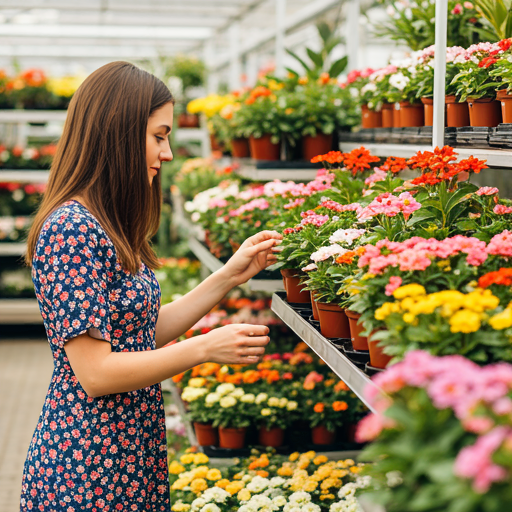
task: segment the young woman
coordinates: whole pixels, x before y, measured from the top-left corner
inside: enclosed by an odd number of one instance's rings
[[[51,171],[48,187],[28,238],[27,263],[31,265],[33,280],[54,361],[54,371],[43,409],[28,452],[23,475],[21,511],[170,511],[164,410],[159,382],[205,361],[224,363],[253,363],[260,359],[268,342],[268,327],[253,325],[229,325],[171,346],[164,345],[188,330],[228,292],[274,262],[273,247],[279,243],[280,234],[265,231],[245,241],[228,263],[183,298],[160,307],[160,290],[153,271],[159,263],[148,241],[158,228],[161,201],[160,172],[162,162],[173,160],[168,138],[173,122],[173,97],[162,81],[126,62],[112,62],[90,75],[73,97]]]

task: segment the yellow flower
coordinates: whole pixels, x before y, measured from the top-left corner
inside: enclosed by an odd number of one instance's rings
[[[407,297],[415,297],[423,295],[426,295],[426,291],[424,287],[415,283],[402,286],[396,289],[393,293],[394,298],[401,300]]]
[[[230,482],[225,488],[225,490],[231,494],[232,496],[238,493],[244,488],[245,484],[244,482],[238,481],[233,481],[235,482]]]
[[[192,474],[193,474],[195,478],[205,478],[209,471],[209,468],[206,466],[200,466],[192,470]]]
[[[324,455],[319,455],[314,458],[313,461],[315,465],[326,464],[324,463],[328,462],[328,458]]]
[[[240,501],[249,501],[251,497],[251,492],[246,489],[242,489],[237,495],[237,499]]]
[[[344,478],[348,473],[349,472],[345,469],[334,469],[331,475],[334,478]]]
[[[401,304],[397,303],[386,302],[379,308],[375,311],[375,319],[379,320],[383,320],[389,316],[391,314],[396,312],[400,312],[400,305]]]
[[[289,467],[283,466],[277,470],[277,474],[280,476],[284,477],[288,477],[292,475],[293,473],[293,469]]]
[[[489,323],[493,329],[497,330],[501,330],[512,327],[512,309],[509,305],[504,311],[493,316],[489,319]]]
[[[244,472],[242,471],[238,473],[233,476],[233,479],[238,480],[242,479],[243,475],[244,477]]]
[[[450,331],[455,333],[458,332],[468,333],[475,332],[480,328],[481,324],[481,316],[477,313],[474,312],[467,309],[462,309],[454,314],[449,321],[450,327]]]
[[[333,468],[327,465],[326,465],[319,467],[316,472],[316,474],[320,480],[322,480],[328,477],[332,474],[333,470]]]
[[[289,461],[294,462],[298,459],[300,455],[299,452],[293,452],[289,457]]]
[[[227,479],[220,479],[222,480],[218,480],[215,484],[215,486],[223,489],[227,489],[226,488],[231,482]]]
[[[175,481],[172,485],[171,489],[174,490],[181,490],[185,487],[190,484],[191,480],[190,478],[179,478],[179,479]]]
[[[289,107],[285,109],[285,114],[288,115],[292,114],[294,111],[294,109],[290,107]]]
[[[194,455],[194,464],[207,464],[209,461],[209,457],[203,453],[198,453]]]
[[[190,464],[194,463],[194,454],[185,454],[181,456],[180,461],[183,464]]]
[[[337,487],[341,487],[342,482],[338,479],[332,478],[326,478],[321,484],[321,489],[324,490],[329,490],[330,488]]]
[[[301,85],[306,85],[308,82],[308,78],[306,77],[301,77],[300,79],[299,77],[298,83]]]
[[[311,462],[307,459],[303,459],[298,462],[297,467],[300,469],[307,469],[310,463]]]
[[[362,468],[356,466],[352,466],[351,468],[350,466],[350,472],[354,473],[355,474],[359,473],[360,472]]]
[[[216,481],[221,479],[222,477],[221,473],[218,469],[214,468],[212,468],[207,472],[206,477],[207,480]]]
[[[410,313],[405,313],[403,316],[403,321],[407,323],[413,324],[414,323],[416,319],[415,315],[414,315]]]
[[[198,388],[204,386],[206,383],[206,379],[202,377],[197,377],[199,378],[193,378],[189,380],[188,385],[192,387],[196,387]]]
[[[190,510],[191,506],[190,504],[183,503],[179,501],[178,502],[174,504],[171,508],[171,511],[174,512],[186,512]]]
[[[271,407],[279,407],[279,402],[280,404],[279,398],[275,397],[270,397],[268,400],[268,405]]]
[[[331,500],[335,499],[335,495],[328,493],[330,494],[323,494],[320,496],[320,500],[324,501],[325,500]]]
[[[310,479],[308,480],[307,480],[303,487],[303,491],[308,492],[313,492],[317,489],[318,485],[318,482]]]
[[[197,478],[192,481],[190,485],[192,492],[196,493],[197,494],[201,492],[206,490],[208,487],[208,485],[205,479],[201,478]]]
[[[306,457],[311,460],[316,457],[316,452],[312,450],[311,450],[307,452],[306,451],[303,455],[302,453],[302,457]]]
[[[280,90],[284,88],[284,83],[279,83],[275,80],[273,79],[269,79],[267,85],[269,89],[274,90]]]
[[[176,475],[181,473],[185,471],[185,469],[178,461],[174,460],[173,460],[169,466],[169,472],[170,474],[174,474]]]

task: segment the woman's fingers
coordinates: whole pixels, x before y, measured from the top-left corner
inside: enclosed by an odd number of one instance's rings
[[[271,339],[267,336],[250,336],[244,341],[244,345],[247,347],[265,347]]]

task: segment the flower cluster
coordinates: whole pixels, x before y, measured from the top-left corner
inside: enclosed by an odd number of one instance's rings
[[[366,220],[378,215],[383,214],[388,217],[393,217],[401,213],[403,214],[405,219],[406,219],[415,211],[421,208],[421,204],[415,200],[409,192],[403,192],[398,197],[386,192],[380,195],[375,199],[366,207],[361,210],[358,215],[358,220]]]

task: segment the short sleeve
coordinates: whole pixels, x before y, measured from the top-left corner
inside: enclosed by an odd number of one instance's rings
[[[38,243],[34,260],[34,278],[41,311],[48,331],[49,339],[53,339],[62,347],[66,341],[92,329],[98,329],[103,339],[110,342],[112,330],[109,313],[109,278],[112,268],[113,245],[94,218],[81,213],[53,214],[43,227]]]

